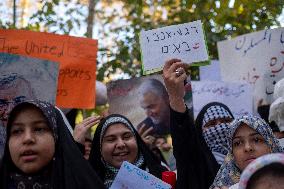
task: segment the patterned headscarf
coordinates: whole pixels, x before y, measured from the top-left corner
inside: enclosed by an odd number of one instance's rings
[[[234,159],[232,146],[233,140],[234,135],[239,126],[243,123],[247,125],[251,128],[258,132],[264,139],[266,144],[270,147],[272,153],[282,152],[283,150],[278,141],[276,137],[274,136],[272,131],[268,124],[262,119],[256,116],[243,116],[241,117],[236,119],[231,123],[230,130],[228,130],[228,134],[229,150],[224,162],[218,172],[213,184],[210,188],[225,186],[231,186],[238,182],[239,182],[241,171],[237,166]]]
[[[216,152],[220,154],[224,157],[228,152],[227,130],[229,129],[229,123],[223,123],[216,125],[205,130],[203,130],[203,136],[208,146],[218,162],[220,164],[224,161],[218,161],[215,154]],[[223,118],[229,118],[233,119],[232,115],[223,107],[219,105],[213,105],[208,108],[204,114],[202,126],[203,127],[210,121]]]
[[[264,167],[273,163],[280,163],[284,165],[284,154],[280,153],[276,153],[272,154],[268,154],[260,157],[255,160],[247,166],[241,175],[241,176],[239,184],[239,189],[246,189],[247,185],[248,182],[253,175],[259,170]]]
[[[128,120],[120,116],[112,116],[114,117],[110,117],[104,122],[100,135],[100,149],[102,149],[102,144],[103,138],[107,129],[114,124],[119,123],[121,123],[127,127],[133,134],[137,142],[137,137],[132,126],[131,125]],[[116,168],[104,161],[102,157],[102,161],[106,168],[106,174],[104,183],[107,188],[109,188],[112,184],[113,181],[119,170],[119,169]],[[140,152],[135,162],[134,163],[135,166],[140,167],[143,165],[144,161],[144,159],[141,153]]]

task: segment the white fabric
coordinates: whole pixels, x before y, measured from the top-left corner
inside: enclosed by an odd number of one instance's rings
[[[231,189],[238,189],[239,187],[239,183],[237,183],[235,184],[228,188]]]
[[[284,149],[284,138],[282,138],[277,140],[279,141],[281,147]]]
[[[216,152],[213,151],[212,153],[214,156],[216,160],[219,165],[222,165],[224,160],[226,156],[226,155]]]
[[[275,84],[274,89],[274,93],[273,95],[275,101],[276,99],[281,97],[284,98],[284,78],[280,80]]]
[[[59,109],[59,113],[60,112],[64,122],[65,122],[66,125],[72,136],[73,134],[73,130],[70,124],[65,115],[59,108],[55,106],[58,111]]]
[[[284,131],[284,99],[283,97],[279,97],[281,98],[278,98],[271,104],[269,112],[269,121],[275,121],[278,127],[281,132]]]

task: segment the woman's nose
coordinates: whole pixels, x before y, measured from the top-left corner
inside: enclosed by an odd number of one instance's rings
[[[245,151],[249,152],[252,151],[253,151],[253,147],[251,143],[249,142],[245,142],[245,146],[243,147],[245,147]]]
[[[117,142],[117,147],[121,148],[125,147],[125,143],[123,139],[118,139]]]
[[[28,130],[29,131],[25,131],[24,134],[23,143],[26,144],[30,144],[35,142],[35,140],[34,136],[32,132]]]

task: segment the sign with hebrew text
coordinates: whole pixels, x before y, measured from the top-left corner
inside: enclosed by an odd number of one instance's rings
[[[124,161],[110,189],[161,189],[171,189],[171,186],[147,172],[125,161]]]
[[[0,30],[0,52],[15,54],[54,61],[59,63],[59,75],[56,102],[56,106],[67,108],[93,108],[95,105],[95,91],[96,69],[97,45],[97,40],[94,40],[85,38],[73,37],[65,35],[59,35],[47,33],[22,30]]]
[[[273,99],[274,84],[284,77],[284,28],[279,28],[277,29],[269,29],[240,36],[230,40],[224,41],[218,43],[218,50],[221,67],[221,73],[223,81],[245,81],[248,83],[253,85],[255,101],[259,101],[260,99],[264,99],[266,103],[271,103]]]
[[[153,73],[161,70],[166,61],[173,58],[180,58],[183,62],[191,64],[191,63],[202,62],[208,61],[209,57],[207,51],[204,34],[201,21],[199,20],[189,23],[169,26],[151,30],[145,31],[140,32],[140,44],[142,52],[143,72],[145,74]]]

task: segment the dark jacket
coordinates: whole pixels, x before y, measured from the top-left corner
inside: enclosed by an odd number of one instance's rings
[[[176,159],[177,169],[177,182],[176,189],[208,189],[214,180],[216,174],[219,168],[219,166],[203,138],[202,133],[198,132],[197,128],[195,127],[193,119],[190,115],[188,109],[183,113],[175,112],[172,108],[170,114],[171,132],[173,144],[174,155]]]

